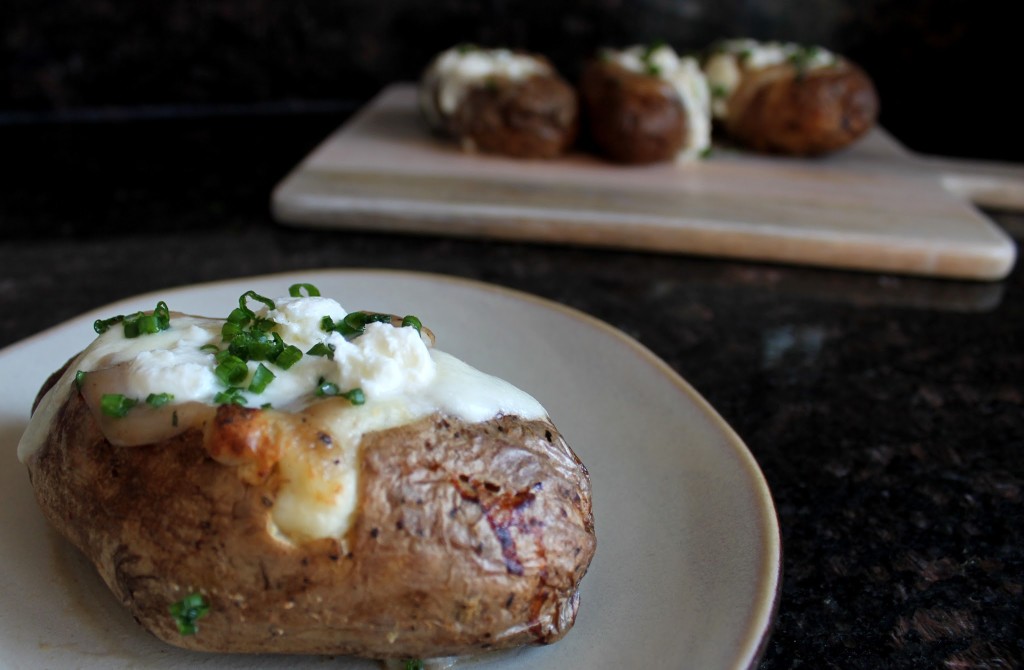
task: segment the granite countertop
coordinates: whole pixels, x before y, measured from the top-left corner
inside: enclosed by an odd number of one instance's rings
[[[760,668],[1011,668],[1024,663],[1024,271],[1019,268],[1001,283],[972,283],[843,272],[675,256],[461,239],[295,229],[277,226],[268,215],[269,190],[302,156],[340,122],[343,112],[136,121],[0,126],[7,170],[0,187],[0,347],[97,306],[142,292],[230,277],[323,267],[383,267],[446,273],[524,290],[585,311],[638,339],[690,381],[744,438],[767,478],[777,506],[784,549],[783,587],[777,620]],[[1019,243],[1024,234],[1024,215],[991,212]]]

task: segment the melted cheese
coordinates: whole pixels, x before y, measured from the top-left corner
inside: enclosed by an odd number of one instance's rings
[[[643,46],[635,46],[622,50],[607,50],[602,53],[604,57],[631,71],[656,76],[670,84],[677,94],[687,115],[687,136],[677,157],[678,161],[700,157],[711,145],[710,95],[707,81],[696,59],[691,57],[681,57],[669,46],[660,46],[653,49]]]
[[[358,450],[363,434],[402,426],[439,411],[469,422],[485,421],[500,415],[517,415],[527,419],[544,419],[546,411],[534,398],[505,381],[481,372],[448,354],[431,349],[417,330],[372,322],[360,336],[348,341],[337,333],[320,329],[324,315],[338,321],[346,313],[336,301],[319,298],[286,298],[258,314],[275,322],[274,330],[287,342],[305,351],[319,342],[334,347],[334,358],[306,355],[287,370],[263,362],[276,376],[261,395],[244,391],[259,363],[249,361],[249,377],[241,386],[245,405],[257,408],[269,402],[276,409],[297,414],[315,430],[328,436],[327,440],[282,445],[278,466],[281,484],[272,513],[272,534],[295,541],[324,537],[342,537],[348,528],[356,506],[358,482]],[[86,372],[81,392],[109,442],[128,448],[160,441],[210,420],[216,410],[216,396],[226,388],[214,372],[217,361],[207,345],[223,346],[220,333],[224,321],[173,314],[169,330],[132,339],[125,338],[121,327],[110,328],[72,362],[67,371],[43,398],[18,446],[19,457],[24,463],[44,444],[58,409],[74,389],[77,370]],[[122,418],[109,417],[99,409],[102,396],[113,392],[141,401]],[[343,391],[358,387],[364,391],[365,403],[357,406],[342,398],[317,396],[316,390],[321,379],[334,383]],[[148,407],[143,400],[150,394],[173,394],[173,401],[159,408]]]

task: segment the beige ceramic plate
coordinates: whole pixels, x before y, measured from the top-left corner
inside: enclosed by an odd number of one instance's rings
[[[208,315],[227,314],[242,292],[252,289],[269,296],[285,295],[289,284],[309,281],[347,308],[417,314],[438,336],[438,346],[529,391],[544,405],[592,473],[599,549],[582,586],[582,605],[575,628],[558,644],[481,658],[467,665],[488,669],[643,668],[746,668],[755,663],[770,627],[779,586],[780,548],[777,522],[768,488],[751,454],[725,422],[684,380],[643,346],[602,322],[551,302],[498,287],[442,276],[380,271],[315,271],[213,283],[134,298],[94,311],[0,351],[0,497],[0,667],[160,668],[179,667],[240,668],[377,668],[373,662],[315,657],[247,657],[197,654],[170,647],[145,634],[113,598],[78,553],[51,531],[35,505],[25,471],[14,455],[34,394],[47,375],[92,339],[91,322],[98,317],[150,307],[162,298],[175,310]]]

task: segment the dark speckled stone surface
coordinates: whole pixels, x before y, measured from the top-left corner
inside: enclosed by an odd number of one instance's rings
[[[777,504],[784,544],[784,584],[777,620],[761,668],[1016,668],[1024,662],[1024,272],[1019,269],[1003,282],[978,284],[634,253],[481,241],[292,229],[276,226],[268,215],[269,190],[299,158],[341,121],[342,113],[107,123],[0,126],[6,168],[0,191],[0,345],[5,345],[101,304],[146,291],[229,277],[322,267],[387,267],[449,273],[521,289],[579,308],[635,336],[689,380],[743,437],[764,471]],[[994,214],[1019,242],[1024,235],[1024,216]]]

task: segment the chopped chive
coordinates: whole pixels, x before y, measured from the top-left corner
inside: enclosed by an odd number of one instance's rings
[[[239,333],[243,332],[242,326],[237,323],[226,321],[221,330],[222,340],[226,342],[232,341]]]
[[[75,375],[75,384],[77,388],[81,389],[84,383],[87,372],[80,370],[78,370]]]
[[[402,670],[424,670],[425,666],[423,660],[416,658],[412,659],[406,659],[403,663]]]
[[[154,309],[153,314],[157,319],[160,330],[166,330],[170,325],[170,311],[165,301],[159,301]]]
[[[200,351],[216,353],[220,351],[219,347],[215,344],[210,343],[199,347]]]
[[[418,332],[422,332],[422,323],[419,318],[413,315],[407,315],[402,319],[401,326],[404,327],[411,327],[415,328]]]
[[[322,376],[318,382],[315,394],[320,397],[340,397],[345,399],[354,405],[364,405],[366,400],[364,392],[360,387],[356,387],[348,391],[342,392],[336,384],[325,380]]]
[[[391,314],[375,313],[359,311],[346,314],[344,318],[339,321],[334,321],[328,316],[323,317],[320,324],[325,331],[337,332],[349,340],[353,339],[363,334],[367,325],[374,322],[390,323],[392,319]]]
[[[251,299],[261,303],[269,309],[275,309],[276,305],[272,300],[251,290],[243,294],[239,299],[240,308],[252,315],[255,313],[247,308],[247,300]]]
[[[102,394],[100,405],[102,413],[112,417],[121,418],[127,415],[128,411],[136,405],[138,401],[132,398],[128,398],[121,394]]]
[[[143,315],[136,320],[136,327],[139,334],[152,334],[160,331],[160,326],[158,318],[154,315]]]
[[[132,339],[136,338],[140,335],[138,321],[144,315],[141,311],[125,317],[123,321],[123,333],[125,338]]]
[[[170,327],[170,312],[165,302],[160,301],[150,315],[140,311],[130,315],[121,315],[107,319],[94,321],[94,330],[101,335],[112,325],[122,322],[124,337],[132,339],[144,334],[154,334]]]
[[[247,324],[253,317],[253,313],[244,306],[234,309],[228,314],[227,321],[230,323],[241,325]]]
[[[345,398],[354,405],[361,405],[365,404],[365,395],[362,389],[358,387],[356,387],[347,392],[338,395]]]
[[[167,393],[150,393],[146,399],[146,403],[154,408],[163,406],[171,402],[174,398],[173,394]]]
[[[318,382],[316,390],[316,395],[322,397],[339,395],[339,389],[337,385],[331,382],[327,382],[322,376]]]
[[[322,342],[319,342],[311,347],[306,353],[313,356],[327,357],[328,359],[333,360],[336,347],[334,345]]]
[[[260,394],[266,389],[267,385],[275,379],[275,375],[260,362],[249,385],[248,390],[253,393]]]
[[[215,375],[224,383],[229,386],[234,386],[239,384],[244,381],[248,374],[248,368],[244,360],[236,356],[228,355],[221,360],[214,371]]]
[[[123,314],[106,319],[99,319],[95,321],[93,325],[94,329],[97,334],[103,334],[113,325],[122,322],[125,318]]]
[[[245,405],[247,401],[245,397],[241,395],[242,391],[239,387],[231,387],[218,393],[214,396],[214,402],[217,404],[228,404]]]
[[[288,345],[280,353],[273,362],[283,369],[287,370],[302,358],[302,351],[293,345]]]
[[[318,297],[321,295],[318,289],[314,285],[306,283],[298,283],[290,286],[289,289],[289,295],[292,297],[302,297],[302,291],[305,290],[307,297]]]
[[[194,635],[198,630],[197,621],[209,614],[209,604],[201,594],[193,593],[169,606],[169,611],[174,620],[181,635]]]

